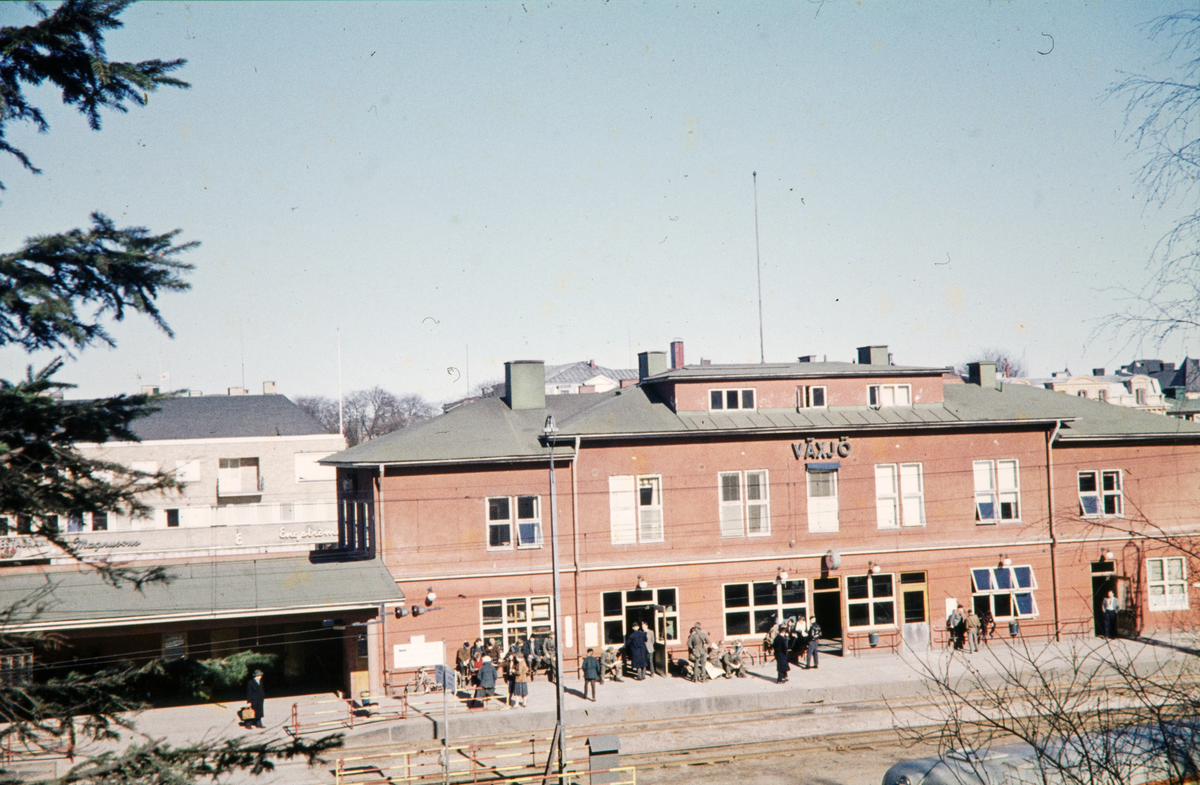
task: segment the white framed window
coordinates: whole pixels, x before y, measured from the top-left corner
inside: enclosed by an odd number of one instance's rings
[[[1003,459],[1001,460],[978,460],[973,462],[973,469],[975,493],[975,521],[980,524],[993,524],[1003,521],[1020,521],[1020,501],[1019,462],[1015,459]]]
[[[663,512],[661,494],[661,476],[655,475],[640,476],[628,475],[614,475],[609,477],[611,543],[616,544],[635,544],[641,542],[660,542],[664,540]]]
[[[1124,516],[1123,503],[1123,485],[1121,470],[1106,470],[1102,471],[1088,470],[1078,472],[1078,487],[1081,515],[1085,517],[1120,517]]]
[[[519,644],[526,640],[549,637],[553,629],[552,599],[546,595],[514,598],[486,599],[481,602],[481,636],[485,641],[489,638],[496,640],[505,652],[515,643]]]
[[[975,568],[971,569],[975,613],[982,615],[986,609],[997,620],[1032,617],[1037,616],[1037,607],[1033,592],[1037,587],[1032,568],[1027,565],[1017,566],[998,566],[990,568]]]
[[[193,459],[191,460],[176,460],[174,464],[175,468],[174,472],[176,481],[180,483],[192,483],[201,481],[201,468],[199,459]]]
[[[543,543],[542,538],[542,525],[540,505],[540,497],[536,495],[516,496],[515,502],[517,517],[518,548],[540,547]]]
[[[542,547],[542,535],[540,497],[535,495],[526,495],[513,497],[487,497],[488,550],[509,549],[513,544],[513,520],[515,511],[517,548]]]
[[[827,404],[827,388],[824,386],[797,386],[797,409],[814,408],[826,408]]]
[[[336,467],[321,465],[317,462],[333,454],[326,452],[318,452],[316,453],[298,453],[294,455],[295,482],[299,483],[325,481],[332,481],[336,479]]]
[[[838,532],[838,473],[836,468],[827,468],[812,464],[807,464],[807,508],[809,532]]]
[[[1183,557],[1168,557],[1164,558],[1148,558],[1146,562],[1147,568],[1148,606],[1151,611],[1186,610],[1189,608],[1185,563]]]
[[[491,497],[486,499],[488,534],[488,549],[506,549],[512,546],[512,506],[510,497]]]
[[[791,618],[807,618],[806,581],[801,579],[797,580],[725,584],[723,588],[725,637],[735,637],[764,634],[776,623]]]
[[[921,526],[925,525],[923,498],[923,480],[922,465],[918,463],[876,465],[875,469],[877,504],[877,523],[879,528],[895,528],[899,526]]]
[[[638,502],[639,541],[644,542],[652,542],[664,540],[662,503],[661,494],[661,476],[644,476],[638,478]]]
[[[148,475],[155,475],[159,470],[159,463],[152,461],[132,461],[130,467],[133,471]],[[153,477],[140,477],[136,482],[143,483],[148,483],[153,482]]]
[[[722,537],[760,536],[770,534],[768,474],[766,470],[754,470],[743,472],[721,472],[718,476],[719,509],[720,531]]]
[[[887,385],[868,385],[868,405],[878,408],[885,407],[912,406],[911,385],[903,384],[891,384]]]
[[[738,389],[713,389],[709,391],[709,403],[710,411],[737,410],[754,410],[756,406],[755,388],[740,388]]]
[[[848,626],[854,628],[892,626],[896,625],[895,606],[895,575],[888,573],[872,573],[865,575],[846,577],[847,615]]]
[[[218,496],[224,496],[246,494],[259,494],[263,489],[259,474],[259,458],[223,458],[219,460],[218,479]]]

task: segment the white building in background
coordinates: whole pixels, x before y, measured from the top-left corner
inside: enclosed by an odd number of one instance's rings
[[[248,395],[238,387],[227,395],[205,396],[194,394],[167,398],[157,403],[158,411],[131,424],[140,441],[76,445],[82,454],[147,472],[172,471],[180,485],[177,491],[148,493],[143,500],[153,509],[146,518],[107,514],[79,514],[57,523],[83,553],[126,560],[191,560],[210,557],[250,558],[267,554],[301,554],[315,549],[337,547],[335,471],[316,462],[347,447],[343,436],[329,433],[285,396],[274,394],[274,384],[266,383],[263,395]],[[27,535],[20,522],[0,518],[0,566],[65,562],[42,541]]]
[[[1169,402],[1165,398],[1158,380],[1145,374],[1106,374],[1104,368],[1096,368],[1091,375],[1077,375],[1065,370],[1043,378],[1011,378],[1007,383],[1037,386],[1057,392],[1158,414],[1166,414]]]

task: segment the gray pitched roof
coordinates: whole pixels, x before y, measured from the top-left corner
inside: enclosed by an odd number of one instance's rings
[[[930,367],[863,364],[842,362],[809,362],[801,363],[691,365],[661,373],[651,377],[654,381],[670,380],[675,381],[705,381],[728,380],[747,381],[756,379],[783,378],[804,378],[837,376],[848,377],[877,376],[900,376],[935,375],[950,371],[948,367]]]
[[[576,435],[584,439],[665,437],[705,433],[836,432],[876,429],[970,427],[1009,424],[1051,427],[1057,421],[1065,422],[1059,437],[1063,441],[1106,438],[1135,439],[1186,439],[1200,442],[1200,424],[1023,385],[1006,384],[999,391],[968,384],[946,383],[943,403],[874,409],[866,406],[834,407],[826,409],[762,409],[746,412],[674,412],[662,399],[653,385],[646,384],[603,393],[547,396],[545,409],[512,412],[500,399],[482,399],[460,407],[436,419],[379,438],[329,457],[323,463],[342,465],[392,463],[448,463],[546,459],[548,451],[542,432],[546,414],[554,414],[559,431],[558,454],[570,454]]]
[[[1182,438],[1192,440],[1200,438],[1200,425],[1106,402],[1058,393],[1027,385],[1004,385],[1001,390],[982,389],[975,385],[947,385],[944,389],[945,407],[964,420],[999,419],[1032,421],[1036,420],[1073,419],[1057,437],[1063,441],[1103,439]]]
[[[7,631],[71,628],[85,622],[112,625],[311,612],[332,612],[368,608],[386,602],[402,602],[404,598],[389,571],[378,561],[312,563],[306,558],[278,558],[249,561],[221,561],[170,565],[165,568],[172,581],[146,585],[141,592],[128,587],[114,589],[94,570],[86,568],[52,572],[25,573],[0,577],[0,604],[17,610],[4,626]]]
[[[594,365],[587,361],[580,361],[574,363],[545,367],[545,380],[547,384],[578,384],[583,383],[597,376],[603,376],[618,381],[625,379],[638,379],[638,370],[622,369],[612,369]]]
[[[142,441],[159,440],[312,435],[328,433],[316,421],[283,395],[248,395],[236,396],[169,397],[155,403],[159,410],[132,423],[132,430]]]

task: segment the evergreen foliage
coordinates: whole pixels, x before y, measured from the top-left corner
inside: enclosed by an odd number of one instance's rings
[[[31,238],[16,252],[0,254],[0,346],[77,351],[96,344],[115,345],[104,325],[131,312],[142,314],[170,335],[156,302],[159,293],[188,289],[184,276],[192,267],[177,258],[196,243],[175,244],[178,230],[156,235],[141,227],[118,229],[107,217],[93,212],[90,228]],[[173,489],[174,478],[164,473],[147,474],[77,454],[74,444],[136,439],[130,423],[149,412],[155,397],[144,395],[66,402],[58,394],[72,386],[53,378],[63,365],[61,358],[17,381],[0,380],[0,515],[16,520],[19,531],[44,537],[82,561],[59,533],[54,517],[83,512],[144,513],[139,494]],[[29,172],[39,172],[27,155],[4,138],[10,122],[31,124],[42,133],[50,128],[43,114],[27,97],[24,89],[49,83],[99,131],[102,110],[127,111],[127,105],[145,106],[148,94],[160,85],[189,86],[168,75],[185,61],[110,62],[104,52],[104,33],[122,27],[118,17],[131,0],[68,0],[50,13],[39,3],[29,4],[41,19],[34,25],[0,28],[0,151],[15,157]],[[266,663],[270,656],[246,652],[221,661],[158,661],[40,680],[8,679],[0,685],[0,744],[19,761],[24,753],[74,753],[79,740],[117,742],[127,737],[145,694],[166,684],[200,699],[244,680],[249,667]],[[302,758],[310,763],[340,742],[340,736],[279,741],[208,740],[178,747],[153,739],[88,757],[48,783],[188,783],[236,772],[259,774],[272,770],[275,761]],[[139,570],[102,563],[90,564],[115,585],[129,583],[135,591],[148,581],[170,580],[161,568]],[[53,585],[0,610],[0,627],[37,616]],[[51,636],[0,633],[0,650],[24,649],[57,643]],[[40,781],[18,771],[7,756],[0,758],[0,784]]]
[[[165,61],[156,59],[134,63],[110,61],[105,54],[104,33],[124,26],[118,16],[133,0],[68,0],[49,14],[41,3],[34,2],[29,4],[42,19],[35,25],[0,28],[0,151],[15,156],[30,172],[41,173],[26,154],[6,141],[5,135],[9,121],[32,123],[40,133],[48,132],[49,125],[40,109],[28,100],[24,86],[37,87],[48,81],[61,91],[63,103],[77,109],[85,116],[93,131],[101,128],[101,109],[126,112],[128,103],[144,107],[149,93],[161,85],[188,88],[187,83],[167,75],[185,64],[183,59]]]

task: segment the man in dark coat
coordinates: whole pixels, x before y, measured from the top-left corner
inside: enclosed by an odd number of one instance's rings
[[[789,662],[789,654],[791,646],[791,641],[790,636],[785,629],[781,629],[776,636],[773,645],[777,671],[777,683],[782,684],[788,682],[788,674],[790,669]]]
[[[262,683],[263,672],[256,669],[247,685],[247,701],[253,710],[255,715],[254,719],[246,723],[247,727],[263,728],[265,692]]]
[[[626,648],[629,655],[631,664],[638,680],[644,680],[648,664],[646,644],[646,636],[639,623],[635,623],[632,631],[626,639]]]

